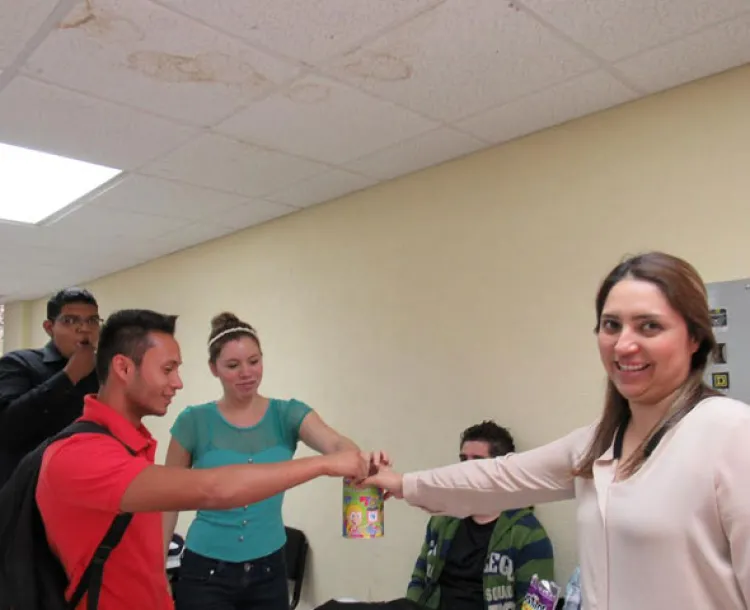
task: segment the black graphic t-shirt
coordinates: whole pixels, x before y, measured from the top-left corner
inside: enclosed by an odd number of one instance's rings
[[[485,606],[483,586],[483,575],[487,552],[496,521],[478,525],[471,517],[461,522],[452,541],[439,582],[440,588],[441,610],[483,610]]]

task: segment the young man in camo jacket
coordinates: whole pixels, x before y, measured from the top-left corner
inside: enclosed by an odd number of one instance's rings
[[[443,516],[430,518],[425,539],[407,590],[407,598],[430,610],[518,610],[535,573],[539,578],[552,580],[554,576],[553,547],[546,533],[530,507],[491,515],[477,515],[464,519]],[[495,458],[515,451],[514,441],[508,430],[490,420],[466,429],[461,435],[460,460]]]

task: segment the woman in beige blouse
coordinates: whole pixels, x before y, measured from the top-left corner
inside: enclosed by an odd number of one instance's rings
[[[596,299],[596,331],[601,360],[609,378],[603,413],[598,421],[544,447],[491,460],[472,461],[402,476],[386,467],[366,481],[429,512],[460,517],[573,498],[577,500],[578,545],[585,610],[747,610],[750,606],[750,408],[705,386],[703,373],[716,347],[704,284],[695,269],[684,261],[664,253],[654,252],[628,259],[613,269],[603,282]]]

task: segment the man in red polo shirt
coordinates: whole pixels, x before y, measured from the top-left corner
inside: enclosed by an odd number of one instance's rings
[[[166,580],[161,511],[235,508],[259,501],[319,476],[365,478],[370,464],[369,455],[354,451],[298,459],[276,464],[249,464],[207,469],[181,469],[154,465],[156,442],[140,420],[147,415],[163,416],[182,383],[178,371],[181,361],[179,345],[174,337],[176,318],[147,310],[124,310],[112,314],[101,330],[95,366],[102,385],[98,396],[86,396],[82,419],[102,424],[115,436],[82,433],[52,444],[45,452],[37,488],[36,497],[51,548],[62,562],[70,582],[66,596],[70,598],[85,568],[117,513],[135,513],[126,533],[106,562],[98,610],[172,610],[173,605]],[[78,608],[87,608],[85,595]]]

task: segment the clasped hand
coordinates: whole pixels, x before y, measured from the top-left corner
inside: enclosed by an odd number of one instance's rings
[[[392,469],[392,462],[385,452],[376,452],[370,453],[368,476],[358,483],[361,487],[368,486],[374,486],[382,489],[385,493],[385,500],[390,497],[403,498],[403,490],[402,475]]]
[[[344,451],[326,455],[322,458],[327,461],[326,473],[330,476],[340,476],[350,478],[356,487],[375,486],[385,491],[385,498],[394,497],[403,498],[402,483],[402,476],[392,469],[392,463],[386,452],[382,451],[373,452],[353,451]]]

